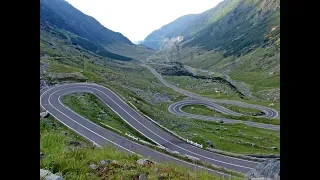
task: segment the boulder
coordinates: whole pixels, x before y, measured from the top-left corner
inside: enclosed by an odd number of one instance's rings
[[[141,166],[152,164],[152,162],[150,160],[143,158],[138,160],[135,162],[139,165],[143,165]]]
[[[81,145],[80,142],[79,142],[72,140],[71,140],[69,144],[70,145],[75,146],[76,147]]]
[[[41,112],[40,115],[41,118],[46,118],[49,114],[49,112],[47,111],[43,112]]]
[[[265,179],[280,180],[280,162],[276,160],[272,159],[273,160],[268,160],[264,161],[257,165],[254,169],[249,171],[246,175],[247,178],[251,180],[259,178],[261,179]]]
[[[54,174],[48,170],[40,169],[40,179],[47,180],[64,180],[62,177],[57,174]]]
[[[101,160],[99,164],[101,166],[107,165],[111,163],[113,161],[109,160]]]
[[[212,142],[208,140],[207,139],[206,143],[210,148],[214,148],[214,146]]]
[[[51,174],[53,174],[48,170],[40,169],[40,178],[43,178]]]
[[[114,160],[113,161],[112,160],[110,164],[114,165],[118,165],[118,161]]]
[[[44,153],[42,152],[40,152],[40,159],[43,159],[44,157]]]
[[[89,167],[91,170],[96,170],[98,167],[96,164],[92,163],[91,164],[90,162]]]
[[[46,180],[65,180],[63,178],[55,174],[51,174],[47,176],[43,179]]]
[[[147,174],[145,173],[139,175],[139,180],[146,180],[147,178]]]

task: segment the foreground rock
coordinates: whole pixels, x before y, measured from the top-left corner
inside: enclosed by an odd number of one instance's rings
[[[96,164],[92,163],[89,164],[89,169],[94,170],[96,170],[98,167]]]
[[[140,174],[139,176],[139,180],[146,180],[147,178],[147,174],[143,173],[145,174]]]
[[[40,152],[40,159],[43,159],[45,154],[42,152]]]
[[[138,165],[142,165],[142,166],[146,165],[150,165],[153,164],[150,160],[142,158],[143,159],[140,159],[136,161]]]
[[[209,140],[206,140],[206,144],[211,148],[214,148],[214,144]]]
[[[267,160],[256,166],[257,167],[253,170],[250,170],[247,174],[247,178],[251,180],[258,178],[260,179],[275,180],[280,180],[280,162],[276,160]]]
[[[73,140],[72,139],[69,143],[69,145],[75,146],[76,147],[81,145],[81,143]]]
[[[40,169],[40,179],[47,180],[64,180],[63,178],[57,175],[52,173],[53,172],[47,171],[49,170]]]
[[[99,166],[102,166],[110,164],[112,161],[110,160],[102,160],[99,162]]]
[[[48,116],[49,115],[48,111],[44,111],[46,112],[41,112],[40,114],[40,118],[44,118]]]

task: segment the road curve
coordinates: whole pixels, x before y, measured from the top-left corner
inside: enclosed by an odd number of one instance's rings
[[[168,109],[169,109],[170,113],[172,109],[172,113],[176,113],[187,114],[182,111],[181,108],[188,105],[195,105],[193,104],[206,106],[209,108],[217,110],[219,112],[224,113],[222,114],[227,114],[235,116],[241,116],[242,114],[235,112],[229,109],[212,102],[199,100],[185,100],[181,101],[171,104]]]
[[[212,102],[207,101],[191,100],[183,100],[185,101],[181,101],[171,104],[168,108],[169,112],[170,112],[178,116],[183,116],[191,118],[209,121],[222,121],[225,123],[231,123],[229,124],[236,123],[241,123],[249,126],[278,131],[280,130],[280,126],[271,124],[260,123],[256,122],[239,120],[230,119],[218,117],[193,114],[182,111],[182,107],[188,105],[194,105],[194,104],[207,106],[207,107],[216,109],[218,111],[225,114],[230,114],[235,116],[239,116],[239,113],[234,112],[222,106],[220,106]]]
[[[256,116],[259,117],[269,118],[272,119],[278,117],[278,111],[275,110],[271,108],[258,105],[250,104],[242,102],[227,100],[222,100],[207,98],[183,89],[177,87],[169,83],[157,72],[151,67],[145,64],[141,64],[141,66],[143,66],[150,70],[152,74],[154,74],[160,82],[161,82],[166,86],[174,90],[175,91],[185,95],[193,99],[202,101],[204,103],[221,103],[228,104],[245,107],[249,108],[258,109],[264,112],[265,114],[261,116]],[[204,120],[221,120],[221,119],[226,123],[241,123],[245,124],[249,126],[261,128],[266,129],[275,130],[279,131],[281,126],[277,125],[260,123],[248,121],[243,121],[239,120],[229,119],[213,117],[203,116],[185,113],[178,113],[178,112],[174,110],[174,106],[185,103],[185,101],[181,101],[173,104],[168,108],[169,111],[177,115],[181,115],[199,119]],[[228,111],[224,110],[224,112],[227,112],[236,115],[236,112],[229,110]],[[211,106],[214,107],[218,107],[218,105],[214,105],[216,106]],[[238,113],[237,115],[242,115]],[[219,109],[221,109],[221,105]]]
[[[158,162],[170,162],[180,164],[195,169],[204,169],[212,173],[215,173],[226,176],[226,174],[219,172],[172,157],[136,143],[118,135],[101,127],[82,117],[62,104],[61,97],[67,94],[78,92],[88,92],[93,94],[96,96],[133,128],[152,141],[159,145],[167,148],[173,151],[177,151],[181,154],[186,154],[200,159],[200,161],[212,164],[242,173],[246,173],[250,170],[257,166],[259,162],[241,159],[218,154],[196,147],[163,130],[129,106],[118,96],[110,90],[100,85],[88,83],[74,83],[70,84],[66,84],[53,87],[42,93],[40,97],[40,102],[41,106],[62,123],[82,136],[99,145],[110,144],[121,150],[142,155],[142,156],[149,157]]]

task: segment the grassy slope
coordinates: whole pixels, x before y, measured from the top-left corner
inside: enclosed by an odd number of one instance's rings
[[[133,59],[146,58],[147,56],[152,54],[152,50],[143,46],[136,46],[128,39],[120,33],[111,31],[100,24],[98,21],[91,17],[84,14],[68,3],[58,0],[40,0],[40,25],[41,29],[53,32],[62,38],[67,39],[73,43],[81,46],[87,50],[102,56],[120,60],[129,61]]]
[[[262,111],[259,111],[261,110],[255,109],[244,107],[234,105],[219,103],[221,104],[217,103],[220,105],[225,107],[236,112],[247,115],[253,115]]]
[[[89,179],[96,180],[105,178],[108,179],[134,179],[139,175],[144,173],[148,174],[148,179],[160,179],[158,178],[167,179],[222,179],[204,172],[195,172],[175,165],[163,164],[155,164],[149,167],[143,167],[136,164],[136,160],[140,158],[135,155],[130,155],[119,151],[111,147],[93,148],[91,144],[68,129],[61,124],[57,122],[51,117],[48,118],[40,120],[40,151],[44,153],[45,157],[40,162],[40,168],[51,170],[54,174],[59,172],[63,174],[64,179],[85,180]],[[95,170],[90,170],[88,167],[88,163],[92,163],[99,164],[99,160],[116,160],[118,165],[108,165],[101,167],[101,171]],[[74,140],[81,143],[81,145],[77,147],[70,146],[70,140]],[[51,126],[54,121],[55,126]]]
[[[227,86],[223,84],[214,82],[211,82],[211,80],[208,80],[196,79],[192,77],[188,76],[164,76],[164,77],[169,83],[177,86],[183,89],[202,95],[215,95],[215,97],[220,98],[228,98],[232,97],[236,98],[238,97],[234,91],[233,91]],[[218,92],[215,91],[217,90]]]
[[[102,127],[106,127],[102,124],[106,124],[116,129],[121,131],[123,136],[127,133],[151,143],[154,143],[139,133],[127,124],[117,115],[95,96],[89,93],[77,93],[75,94],[67,95],[63,97],[63,103],[73,110],[74,111],[87,119],[101,126]],[[117,131],[114,132],[118,133]]]
[[[181,54],[182,63],[198,69],[207,69],[214,72],[217,74],[228,74],[233,81],[242,82],[251,90],[253,96],[257,97],[261,101],[271,102],[274,99],[265,95],[271,92],[280,89],[280,53],[278,45],[275,44],[267,48],[259,48],[245,55],[238,57],[231,56],[224,58],[221,52],[211,51],[206,51],[196,47],[182,49]],[[179,84],[194,92],[205,95],[211,95],[215,94],[207,88],[208,84],[203,88],[199,86],[190,87],[190,83],[201,83],[198,81],[190,82],[193,80],[189,77],[167,77],[169,81],[171,80],[174,84]],[[169,57],[171,56],[166,52],[162,52],[162,56],[160,52],[156,57],[164,57],[165,53]],[[169,60],[176,61],[177,52],[174,52],[171,59]],[[159,62],[159,60],[154,57],[151,57],[151,61]],[[281,98],[277,98],[274,102],[279,102]],[[182,82],[186,80],[186,84]],[[233,95],[229,93],[228,96]]]
[[[212,109],[207,108],[206,106],[200,105],[188,105],[190,106],[185,106],[181,109],[184,111],[192,114],[196,114],[208,116],[223,117],[232,119],[236,119],[246,121],[250,121],[268,124],[271,124],[280,125],[280,121],[279,119],[275,119],[261,118],[250,116],[249,115],[239,116],[227,115],[219,112]],[[224,104],[223,106],[225,106],[229,109],[240,112],[241,113],[256,112],[261,112],[254,109],[252,109],[235,106],[229,105]],[[222,104],[223,103],[219,104],[222,105]]]
[[[204,49],[209,50],[219,49],[223,52],[224,56],[235,55],[237,56],[250,51],[250,50],[254,49],[269,40],[270,43],[274,42],[280,35],[279,28],[271,32],[269,32],[274,26],[279,26],[280,13],[279,3],[275,3],[275,1],[264,0],[260,1],[254,0],[240,0],[239,3],[232,1],[225,1],[220,4],[227,3],[226,7],[222,7],[221,12],[228,12],[218,20],[196,33],[196,35],[189,40],[187,39],[183,47],[198,45],[203,47]],[[213,9],[218,10],[218,6]],[[268,4],[267,7],[263,5]]]
[[[240,124],[233,125],[227,124],[221,124],[219,123],[206,121],[204,122],[200,120],[195,120],[192,122],[192,126],[188,127],[184,132],[174,129],[181,135],[185,137],[191,137],[190,139],[194,140],[203,144],[205,144],[205,141],[209,139],[213,142],[214,148],[219,149],[226,151],[243,154],[260,154],[258,153],[267,154],[280,154],[280,139],[279,137],[280,133],[278,132],[255,128],[250,127]],[[279,150],[272,150],[273,145],[279,148]],[[253,148],[250,144],[255,143],[255,145]]]
[[[227,88],[220,84],[214,83],[209,83],[208,84],[206,80],[200,80],[187,76],[164,76],[165,79],[170,83],[174,85],[179,85],[179,88],[181,88],[203,96],[215,99],[223,99],[240,101],[242,102],[254,104],[270,107],[280,111],[280,102],[274,102],[266,100],[260,100],[250,99],[247,97],[243,99],[242,99],[235,95],[235,93]],[[220,105],[228,106],[228,108],[232,108],[232,110],[237,111],[242,111],[244,107],[234,106],[230,106],[223,104]],[[272,102],[275,106],[269,106]],[[216,88],[217,90],[219,92],[216,92]],[[280,119],[279,117],[276,119]]]
[[[125,44],[111,44],[113,45],[105,46],[105,47],[107,50],[113,53],[120,54],[124,56],[130,57],[137,60],[143,60],[145,59],[154,53],[154,50],[150,49],[145,46],[141,45],[135,45],[133,46]]]
[[[147,44],[153,47],[161,45],[158,40],[169,38],[174,38],[178,36],[183,36],[184,38],[181,44],[183,48],[190,46],[200,46],[207,50],[218,50],[226,56],[233,55],[237,56],[250,51],[258,46],[260,46],[267,41],[270,40],[271,43],[277,40],[280,35],[279,25],[280,17],[280,4],[278,0],[226,0],[221,2],[216,6],[200,14],[189,16],[183,16],[153,32],[146,37]],[[276,30],[270,31],[272,29],[277,26]]]
[[[229,75],[234,80],[241,82],[250,89],[254,97],[264,101],[280,102],[279,94],[280,90],[280,25],[279,0],[263,0],[259,1],[255,0],[231,0],[222,2],[214,8],[203,13],[202,16],[207,17],[204,21],[192,22],[195,26],[185,26],[191,30],[200,24],[202,27],[201,33],[195,33],[191,36],[191,40],[186,39],[187,47],[183,42],[179,49],[173,48],[167,52],[161,52],[166,55],[173,61],[182,61],[182,63],[195,68],[199,68],[208,69],[212,71]],[[164,55],[159,54],[150,60],[158,61]],[[180,29],[175,31],[182,31]]]
[[[267,49],[259,49],[240,58],[238,60],[237,66],[229,73],[231,78],[235,80],[239,80],[243,81],[251,86],[252,91],[259,97],[259,91],[263,90],[272,89],[280,89],[280,52],[277,45],[275,45]]]
[[[47,76],[59,73],[65,75],[72,73],[76,73],[80,79],[67,79],[59,77],[48,79],[51,83],[76,82],[84,80],[101,84],[107,87],[115,92],[126,101],[130,101],[143,112],[161,124],[185,138],[194,139],[199,142],[209,140],[216,144],[216,149],[227,150],[238,153],[279,153],[257,147],[251,147],[244,143],[237,144],[232,141],[244,138],[251,142],[255,141],[254,136],[262,136],[266,139],[266,143],[262,141],[260,143],[266,146],[279,146],[279,141],[280,133],[276,132],[251,128],[246,128],[242,125],[234,125],[233,130],[240,130],[244,132],[249,131],[253,131],[256,133],[249,133],[246,137],[237,136],[237,131],[231,131],[226,134],[221,139],[219,134],[214,133],[216,128],[222,124],[211,123],[178,117],[172,114],[168,113],[167,108],[173,102],[158,102],[154,97],[155,93],[166,96],[172,101],[178,101],[184,98],[184,96],[166,87],[154,77],[150,71],[134,63],[126,62],[112,61],[90,53],[66,43],[60,39],[56,39],[48,34],[42,33],[40,43],[41,49],[40,53],[42,56],[48,53],[49,57],[40,61],[48,63]],[[56,44],[54,50],[49,43]],[[204,134],[200,139],[198,136],[199,132]],[[269,136],[268,133],[273,134],[273,136]]]

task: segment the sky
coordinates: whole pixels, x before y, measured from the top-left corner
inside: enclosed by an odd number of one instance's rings
[[[160,28],[164,25],[169,23],[182,16],[188,14],[197,14],[205,11],[217,5],[217,4],[223,0],[65,0],[73,6],[84,13],[93,17],[101,23],[105,27],[113,31],[121,33],[133,42],[142,40],[153,31]]]

